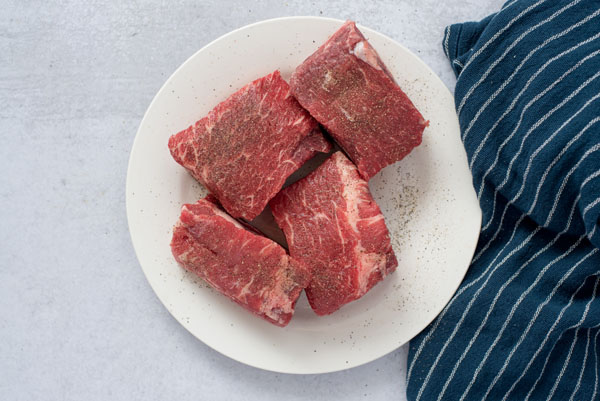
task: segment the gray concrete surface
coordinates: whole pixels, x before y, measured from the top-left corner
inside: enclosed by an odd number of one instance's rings
[[[125,179],[130,148],[144,111],[163,82],[184,60],[210,41],[235,28],[267,18],[294,15],[320,15],[353,20],[391,36],[418,54],[452,90],[455,80],[440,48],[443,29],[448,23],[478,19],[501,7],[502,0],[339,1],[317,2],[295,0],[255,2],[231,1],[187,2],[151,1],[48,1],[0,0],[0,205],[0,399],[5,400],[272,400],[313,400],[405,399],[406,346],[368,365],[332,374],[299,376],[278,374],[251,368],[224,357],[194,338],[170,316],[148,286],[131,247],[125,213]]]

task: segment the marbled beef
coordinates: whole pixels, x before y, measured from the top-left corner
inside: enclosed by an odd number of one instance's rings
[[[368,180],[384,167],[404,158],[412,149],[420,144],[423,131],[428,124],[397,84],[375,51],[352,21],[348,21],[333,36],[295,70],[290,81],[292,92],[301,105],[309,111],[312,116],[322,124],[354,162],[362,176]]]
[[[354,164],[342,152],[336,152],[326,161],[307,177],[282,190],[270,203],[275,220],[285,233],[291,257],[305,263],[311,269],[312,279],[306,290],[308,299],[314,311],[321,316],[332,313],[348,302],[358,299],[388,274],[395,270],[397,261],[391,246],[389,234],[382,213],[372,197],[366,181],[361,178]]]
[[[288,85],[281,77],[277,71],[249,84],[215,107],[209,114],[194,125],[170,138],[169,148],[174,159],[183,166],[215,196],[232,217],[252,220],[262,211],[268,202],[281,188],[287,177],[318,152],[328,152],[331,146],[323,137],[317,123],[298,103],[292,96]]]
[[[198,275],[214,288],[257,315],[279,326],[286,326],[292,317],[296,300],[309,281],[309,272],[305,265],[291,258],[280,245],[242,225],[220,209],[215,200],[210,196],[193,204],[183,205],[180,218],[174,229],[171,245],[172,252],[178,262],[186,269]]]

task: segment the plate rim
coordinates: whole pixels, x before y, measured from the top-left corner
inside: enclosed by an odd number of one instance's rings
[[[287,16],[265,19],[241,26],[218,37],[203,46],[189,57],[171,73],[154,96],[148,106],[140,122],[131,147],[127,166],[125,204],[129,235],[137,260],[147,282],[162,305],[181,326],[195,338],[213,350],[231,359],[248,366],[266,371],[287,374],[322,374],[343,371],[370,363],[408,344],[435,320],[451,300],[463,281],[469,269],[470,263],[465,269],[460,280],[452,291],[452,295],[436,312],[420,332],[415,334],[411,339],[405,342],[395,344],[394,347],[382,353],[374,354],[357,363],[344,366],[338,368],[314,369],[310,372],[268,367],[251,361],[245,360],[228,351],[227,347],[222,347],[199,337],[187,327],[181,319],[168,308],[159,295],[158,291],[152,283],[140,259],[141,250],[136,245],[132,228],[133,202],[130,190],[133,178],[131,174],[135,150],[139,143],[142,129],[151,109],[157,100],[167,88],[173,78],[189,63],[197,56],[215,43],[246,29],[264,24],[289,20],[316,20],[342,23],[346,20],[329,17],[305,15],[301,16]],[[432,79],[436,80],[452,98],[452,93],[437,74],[417,55],[407,47],[385,34],[356,22],[357,27],[364,31],[374,32],[413,56],[420,66],[431,73]],[[479,228],[471,246],[470,260],[475,253],[480,233]],[[482,219],[482,212],[478,201],[476,207],[478,225],[480,228]],[[459,116],[455,116],[457,121]]]

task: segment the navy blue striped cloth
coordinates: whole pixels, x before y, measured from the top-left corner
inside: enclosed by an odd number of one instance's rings
[[[434,322],[410,343],[407,379],[409,400],[600,400],[600,153],[600,0],[514,0],[505,4],[501,11],[481,21],[453,25],[447,28],[443,43],[444,49],[458,78],[455,93],[456,107],[476,191],[483,213],[480,239],[469,271],[455,296]]]

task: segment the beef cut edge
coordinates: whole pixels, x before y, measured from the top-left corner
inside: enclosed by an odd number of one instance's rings
[[[175,226],[171,243],[172,253],[179,264],[187,270],[196,274],[217,290],[253,313],[278,326],[286,326],[293,316],[295,304],[303,289],[307,286],[310,279],[310,272],[302,262],[292,259],[281,246],[269,239],[248,229],[225,213],[217,204],[215,199],[209,196],[193,204],[183,205],[180,218]]]

